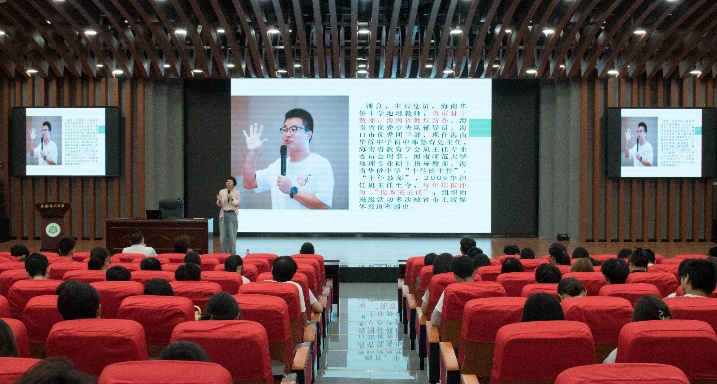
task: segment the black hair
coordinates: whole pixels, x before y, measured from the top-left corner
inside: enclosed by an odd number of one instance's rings
[[[185,263],[181,265],[176,269],[175,274],[175,281],[201,281],[201,269],[197,264],[191,263]]]
[[[549,263],[545,263],[538,266],[535,271],[535,275],[536,283],[559,283],[562,278],[562,275],[560,271],[555,265]]]
[[[304,242],[306,243],[303,243],[300,249],[300,254],[315,254],[315,250],[313,244],[309,242]]]
[[[508,257],[504,259],[501,269],[501,274],[505,273],[518,272],[523,272],[524,268],[520,260],[514,257]]]
[[[570,259],[568,255],[567,250],[562,244],[558,243],[553,243],[549,248],[548,252],[551,257],[555,259],[556,263],[560,265],[570,265]]]
[[[646,295],[635,302],[634,307],[632,321],[634,322],[656,320],[667,320],[672,319],[672,314],[667,304],[660,298],[654,295]]]
[[[96,384],[97,380],[86,373],[75,369],[73,363],[67,358],[60,356],[55,356],[46,358],[33,365],[15,384],[36,384],[40,383],[55,384]]]
[[[39,276],[45,276],[49,265],[48,259],[45,255],[38,253],[33,253],[26,257],[24,261],[25,265],[25,269],[27,273],[31,278]]]
[[[106,281],[130,281],[131,277],[131,273],[126,267],[122,266],[114,266],[106,270]]]
[[[471,248],[476,247],[476,241],[471,238],[465,237],[460,240],[460,247],[461,253],[466,254]]]
[[[281,256],[276,258],[273,262],[272,269],[272,277],[274,281],[281,282],[291,281],[298,268],[296,262],[289,256]]]
[[[647,257],[649,265],[650,264],[656,264],[656,257],[654,252],[650,249],[643,249],[643,251]]]
[[[299,108],[295,108],[288,111],[285,115],[284,121],[290,118],[301,118],[303,121],[304,127],[313,132],[314,126],[314,121],[312,115],[307,111],[303,109]]]
[[[475,272],[475,267],[473,261],[470,257],[466,256],[460,256],[452,259],[451,264],[451,271],[455,274],[457,278],[466,279],[473,276]]]
[[[435,275],[443,273],[451,272],[451,264],[454,257],[449,253],[442,253],[436,257],[432,266],[432,274]]]
[[[709,257],[717,257],[717,246],[713,246],[715,247],[712,247],[708,250],[707,255]]]
[[[573,277],[568,277],[560,280],[559,284],[558,282],[557,292],[560,296],[565,294],[572,297],[578,296],[585,292],[586,290],[583,284],[577,279]]]
[[[243,261],[240,256],[236,255],[230,255],[225,261],[224,266],[224,270],[228,272],[236,272],[236,271],[239,266],[243,266]]]
[[[140,270],[152,270],[161,271],[162,269],[161,262],[157,259],[154,257],[147,257],[143,259],[142,259],[140,263]]]
[[[236,186],[237,184],[236,178],[232,176],[228,176],[226,180],[232,180],[233,184],[233,186]]]
[[[525,303],[522,316],[522,322],[558,320],[564,320],[564,314],[559,301],[553,296],[547,293],[538,293],[530,296]]]
[[[526,247],[522,249],[520,253],[520,259],[535,259],[535,254],[532,248]]]
[[[582,247],[577,247],[573,250],[572,255],[573,260],[574,259],[583,258],[589,258],[590,256],[588,250]]]
[[[189,236],[185,235],[181,235],[174,238],[174,251],[177,253],[181,253],[186,254],[189,248],[191,240]]]
[[[704,292],[708,295],[714,291],[717,285],[717,272],[714,263],[706,259],[686,259],[679,265],[678,272],[681,278],[689,277],[691,288],[695,290],[699,290]]]
[[[109,252],[106,248],[102,247],[94,247],[90,252],[90,258],[88,261],[88,270],[102,270],[107,260],[110,256]]]
[[[211,362],[207,353],[201,346],[193,342],[184,340],[178,340],[166,346],[162,351],[159,357],[160,360],[179,360],[190,361]]]
[[[632,250],[628,248],[624,248],[620,250],[617,255],[617,258],[623,259],[627,259],[632,254]]]
[[[100,299],[97,290],[89,284],[77,281],[67,281],[63,288],[59,290],[57,302],[57,307],[64,320],[85,319],[97,317],[100,304]]]
[[[606,278],[609,282],[609,284],[621,284],[625,283],[629,273],[629,268],[627,263],[623,259],[617,258],[619,259],[609,259],[604,262],[601,267],[601,272]]]
[[[491,264],[490,260],[486,254],[480,253],[474,258],[474,266],[477,268],[485,266],[490,266]]]
[[[647,124],[643,122],[639,122],[637,126],[638,126],[638,128],[642,126],[643,127],[645,132],[649,131],[648,130],[646,125]]]
[[[188,251],[185,256],[183,260],[183,263],[193,263],[201,267],[202,264],[201,257],[198,252],[192,251]]]
[[[516,245],[506,245],[503,250],[503,253],[506,255],[519,255],[520,253],[520,248]]]
[[[132,245],[141,244],[143,239],[143,235],[141,231],[138,229],[134,229],[130,234],[130,241]]]
[[[159,278],[153,278],[147,282],[143,292],[144,295],[169,296],[174,296],[173,289],[171,285],[167,280]]]
[[[427,254],[426,254],[423,261],[424,261],[424,266],[434,265],[433,264],[437,255],[437,254],[432,252]]]
[[[62,238],[61,238],[58,244],[58,251],[59,255],[64,256],[68,256],[71,251],[75,248],[76,242],[72,237],[64,237]]]
[[[647,268],[648,264],[648,258],[642,248],[636,248],[631,254],[628,259],[629,263],[632,263],[633,266],[637,268]]]
[[[201,316],[200,320],[232,320],[241,319],[241,312],[236,299],[226,292],[218,292],[211,297],[208,301],[205,309]]]
[[[18,257],[16,256],[24,257],[28,256],[30,253],[29,249],[25,245],[21,244],[14,244],[10,249],[10,255],[13,256]]]
[[[19,355],[14,333],[8,323],[1,319],[0,320],[0,357],[19,357]]]

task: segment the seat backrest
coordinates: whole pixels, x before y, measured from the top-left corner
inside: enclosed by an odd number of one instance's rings
[[[489,297],[475,299],[468,301],[464,307],[463,318],[462,323],[466,325],[461,330],[461,336],[462,342],[471,342],[494,343],[497,332],[504,325],[522,321],[522,316],[523,308],[527,299],[522,297]]]
[[[63,280],[76,280],[81,282],[90,283],[104,281],[106,280],[106,271],[100,270],[70,270],[64,273]]]
[[[546,293],[554,297],[559,300],[559,296],[557,292],[558,283],[533,283],[524,286],[521,291],[520,297],[529,297],[534,294],[541,293]]]
[[[668,321],[658,320],[628,323],[622,329],[619,337],[616,362],[623,363],[659,363],[672,365],[681,369],[690,380],[699,379],[717,379],[717,365],[713,363],[717,360],[717,336],[710,325],[702,321],[673,319]]]
[[[146,255],[139,253],[119,253],[112,256],[112,257],[124,263],[130,263],[136,260],[140,260],[140,261],[147,257]]]
[[[292,278],[292,282],[298,283],[302,290],[302,294],[304,301],[304,307],[306,310],[307,318],[311,318],[311,307],[310,302],[308,277],[302,273],[296,272]]]
[[[100,297],[100,309],[101,318],[111,319],[118,318],[117,313],[122,302],[126,297],[142,295],[144,290],[144,286],[141,283],[132,281],[103,281],[90,284],[97,290]]]
[[[141,324],[145,332],[147,342],[153,344],[168,344],[170,339],[172,329],[178,324],[189,321],[194,321],[195,317],[194,303],[186,297],[171,296],[161,296],[143,295],[141,296],[131,296],[124,299],[121,304],[118,311],[118,317],[122,319],[133,320]]]
[[[13,333],[17,347],[18,351],[18,357],[30,358],[30,353],[29,339],[26,326],[19,320],[11,318],[2,318],[9,326]]]
[[[49,334],[46,345],[46,356],[64,356],[71,360],[77,369],[95,376],[99,375],[106,366],[118,362],[148,359],[144,329],[139,323],[131,320],[117,319],[80,319],[60,322],[54,325]]]
[[[430,317],[441,295],[447,286],[451,284],[456,283],[455,275],[451,272],[434,275],[431,278],[429,288],[428,309],[426,313],[426,316]]]
[[[661,294],[659,290],[653,284],[643,283],[627,283],[623,284],[612,284],[603,286],[599,292],[599,296],[608,296],[621,297],[627,299],[633,306],[636,301],[642,297],[649,294],[655,295],[659,297]]]
[[[561,277],[564,279],[570,277],[575,278],[582,283],[586,290],[588,296],[597,296],[600,290],[605,284],[605,279],[604,275],[600,272],[568,272]]]
[[[523,266],[525,272],[534,272],[537,267],[542,264],[547,263],[545,260],[539,259],[519,259],[519,260]]]
[[[242,285],[239,290],[239,294],[258,294],[274,296],[281,298],[286,302],[289,312],[289,319],[300,319],[301,315],[298,291],[293,284],[262,281],[258,281],[254,283]]]
[[[54,295],[57,287],[62,281],[56,280],[22,280],[15,283],[10,289],[8,295],[8,299],[10,306],[12,317],[21,319],[23,310],[28,301],[33,297],[43,295]]]
[[[292,258],[299,264],[303,263],[306,264],[310,264],[314,269],[316,276],[316,280],[317,290],[320,290],[325,284],[325,275],[323,259],[322,257],[314,255],[292,255]]]
[[[700,320],[708,323],[717,333],[717,298],[705,297],[707,298],[695,297],[676,297],[674,298],[668,298],[664,299],[665,303],[669,306],[673,319]]]
[[[40,359],[16,357],[0,357],[0,384],[13,384],[21,377],[33,366],[41,361]]]
[[[677,278],[674,274],[667,272],[636,272],[634,273],[630,273],[627,278],[626,283],[647,283],[655,285],[660,291],[661,297],[665,297],[672,293],[676,292],[677,287],[679,286],[679,282]]]
[[[106,384],[124,383],[129,384],[172,383],[177,384],[203,384],[208,383],[229,384],[233,383],[231,375],[225,368],[218,364],[209,362],[186,361],[176,360],[150,360],[148,361],[134,361],[117,363],[106,366],[100,375],[97,383]]]
[[[404,278],[404,283],[408,285],[410,293],[415,293],[416,285],[416,281],[419,275],[421,269],[424,265],[424,256],[415,256],[413,257],[409,257],[406,262],[406,268]]]
[[[170,284],[176,296],[186,297],[192,300],[194,304],[204,311],[207,301],[215,294],[221,291],[221,286],[215,282],[205,281],[172,281]]]
[[[433,276],[433,265],[428,265],[430,266],[425,266],[420,269],[419,274],[419,290],[425,292],[428,288],[430,284],[431,277]]]
[[[23,313],[22,321],[25,325],[27,329],[29,341],[32,343],[44,344],[53,325],[63,320],[62,316],[57,308],[57,295],[44,295],[31,298],[25,307]]]
[[[263,258],[246,258],[242,261],[244,265],[252,265],[256,267],[259,274],[267,272],[271,272],[271,265],[268,260],[267,260]]]
[[[578,321],[587,324],[591,330],[595,344],[617,343],[618,337],[622,326],[632,321],[633,308],[629,301],[623,298],[606,296],[589,296],[583,297],[570,298],[562,301],[561,304],[565,316],[565,320]]]
[[[503,287],[496,282],[484,282],[467,282],[451,284],[446,287],[444,291],[443,308],[441,314],[440,333],[442,341],[450,342],[457,347],[460,341],[460,335],[462,324],[464,308],[467,302],[474,299],[489,297],[505,297],[505,291]]]
[[[594,357],[594,346],[591,332],[586,324],[579,322],[560,320],[556,321],[542,321],[510,324],[506,325],[499,330],[496,336],[491,382],[515,381],[520,380],[554,380],[564,370],[571,367],[592,364]]]
[[[248,259],[254,259],[259,258],[267,260],[271,266],[271,264],[277,257],[278,259],[278,254],[268,253],[250,253],[245,256],[245,260]]]
[[[252,321],[242,320],[208,320],[182,323],[176,326],[172,333],[171,341],[184,340],[195,342],[206,350],[212,362],[219,364],[229,371],[235,382],[248,381],[262,382],[266,384],[272,384],[273,382],[267,332],[261,324]]]
[[[602,264],[607,260],[617,258],[617,254],[595,254],[589,256],[598,261]]]
[[[664,384],[688,384],[690,383],[684,372],[678,368],[673,366],[664,364],[642,363],[616,363],[612,364],[596,364],[569,368],[558,375],[555,384],[587,384],[591,383],[600,384],[611,383],[616,384],[620,383],[631,384],[649,384],[658,382]]]
[[[4,296],[0,296],[0,317],[11,317],[11,314],[10,305],[6,297]]]
[[[222,290],[223,291],[233,295],[238,293],[239,289],[243,282],[242,276],[236,272],[214,271],[203,271],[201,275],[203,280],[206,281],[214,282],[220,285]]]
[[[17,269],[13,270],[10,270],[0,273],[0,294],[7,295],[11,286],[16,282],[22,280],[29,280],[29,277],[27,273],[24,269]]]
[[[692,259],[703,259],[707,258],[707,254],[676,254],[674,258],[679,260]]]
[[[679,275],[678,271],[679,267],[679,264],[673,263],[663,263],[659,264],[655,264],[648,267],[648,272],[663,272],[672,273],[679,281]]]
[[[0,273],[10,270],[20,269],[24,270],[25,269],[24,264],[23,262],[13,261],[10,261],[6,262],[0,262]]]
[[[297,273],[301,273],[305,275],[307,279],[308,287],[316,296],[319,286],[320,288],[319,276],[314,266],[314,265],[302,262],[297,262]]]
[[[166,271],[159,271],[142,270],[136,271],[131,273],[131,281],[135,281],[139,282],[144,286],[146,286],[147,282],[155,278],[159,278],[164,279],[171,282],[175,280],[174,273]]]
[[[218,260],[218,259],[211,257],[201,257],[201,270],[204,271],[213,271],[216,266],[220,264]]]
[[[496,281],[497,277],[501,272],[502,265],[492,265],[488,266],[478,267],[475,274],[481,277],[482,281]]]
[[[216,258],[219,263],[223,265],[228,257],[232,255],[229,253],[207,253],[201,255],[202,259],[205,257]]]
[[[506,291],[506,296],[511,297],[520,297],[523,286],[536,282],[534,272],[514,272],[508,273],[501,274],[497,277],[496,281],[502,285],[503,285]]]
[[[284,362],[286,364],[290,365],[293,358],[293,352],[294,348],[288,315],[288,307],[284,300],[278,297],[266,295],[254,294],[239,294],[232,296],[237,300],[242,316],[243,320],[255,321],[263,326],[267,331],[268,339],[270,346],[270,354],[272,359]]]
[[[259,274],[258,269],[255,265],[249,264],[244,264],[242,270],[242,275],[248,279],[249,281],[253,282],[257,281],[257,278]]]
[[[183,263],[186,254],[184,253],[168,252],[166,253],[161,253],[156,256],[160,261],[163,265],[167,262],[172,263]]]

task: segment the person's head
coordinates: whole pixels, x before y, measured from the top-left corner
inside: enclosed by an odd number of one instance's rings
[[[0,357],[19,357],[17,345],[15,340],[15,336],[10,326],[4,320],[0,319]]]
[[[426,254],[424,258],[424,266],[426,266],[433,265],[434,261],[437,256],[438,255],[432,252],[427,254]]]
[[[656,257],[654,252],[650,249],[643,249],[643,251],[647,257],[648,261],[648,266],[656,264]]]
[[[461,254],[466,255],[469,249],[476,247],[476,241],[471,238],[465,237],[460,240],[460,250]]]
[[[614,259],[609,259],[604,262],[601,267],[601,271],[605,278],[606,284],[624,284],[627,278],[629,273],[629,269],[628,265],[624,260],[620,258]]]
[[[313,116],[308,111],[299,108],[295,108],[286,112],[282,129],[281,127],[282,137],[282,142],[290,152],[293,150],[307,150],[310,142],[313,136],[314,126]]]
[[[717,272],[714,263],[706,259],[686,259],[680,263],[678,270],[680,278],[680,283],[684,294],[689,294],[701,296],[708,296],[715,290],[717,283]]]
[[[29,255],[30,253],[29,249],[25,245],[21,244],[14,244],[10,249],[10,255],[16,257],[25,257]]]
[[[571,277],[561,279],[558,285],[557,291],[561,301],[573,297],[582,297],[587,295],[587,291],[581,282],[575,278]]]
[[[152,270],[161,271],[162,269],[160,261],[154,257],[147,257],[143,259],[142,259],[140,263],[140,270]]]
[[[271,272],[273,280],[278,282],[282,282],[291,281],[298,268],[296,262],[289,256],[281,256],[274,259]]]
[[[559,283],[562,277],[560,270],[553,264],[548,263],[544,263],[539,265],[536,269],[535,274],[536,283]]]
[[[236,185],[237,183],[236,178],[232,177],[234,176],[228,176],[225,182],[226,187],[228,190],[232,190]]]
[[[105,270],[109,267],[110,261],[110,253],[106,248],[102,247],[94,247],[90,252],[90,258],[88,261],[88,270]]]
[[[126,267],[122,266],[114,266],[106,270],[106,281],[130,281],[131,277],[131,273]]]
[[[144,241],[143,233],[140,230],[136,229],[130,233],[130,241],[132,245],[142,244]]]
[[[58,254],[61,256],[71,256],[76,244],[76,241],[71,237],[66,237],[68,236],[61,238],[58,244]]]
[[[193,342],[184,340],[178,340],[166,346],[162,351],[159,358],[161,360],[179,360],[190,361],[211,362],[207,353],[201,346]]]
[[[648,266],[648,258],[646,254],[642,248],[636,248],[631,254],[628,258],[628,265],[630,273],[637,271],[646,271]]]
[[[99,295],[96,289],[89,284],[72,280],[70,280],[63,283],[62,287],[58,287],[58,292],[57,307],[64,320],[85,319],[99,317],[100,301]]]
[[[309,242],[304,242],[306,243],[303,243],[300,249],[300,254],[315,254],[315,250],[313,244]]]
[[[713,246],[715,247],[712,247],[708,250],[707,255],[709,257],[717,257],[717,246]]]
[[[174,240],[174,252],[186,254],[189,249],[190,245],[190,237],[186,235],[179,235],[181,236],[177,236]]]
[[[171,285],[167,280],[159,278],[153,278],[147,282],[143,292],[144,295],[170,296],[174,296],[173,289]]]
[[[470,257],[466,256],[461,256],[452,259],[451,264],[451,270],[454,274],[456,281],[460,282],[473,281],[473,277],[475,272],[475,267],[473,261]]]
[[[554,264],[561,265],[570,265],[570,262],[567,250],[562,244],[558,243],[553,243],[549,248],[548,252],[550,257],[550,262]]]
[[[43,141],[47,141],[50,140],[52,127],[50,122],[45,120],[42,124],[41,128],[41,132]]]
[[[183,260],[184,263],[193,263],[201,267],[202,263],[200,255],[197,252],[193,251],[188,251],[185,256]]]
[[[486,266],[490,266],[491,264],[490,260],[487,255],[483,254],[484,253],[479,253],[474,257],[473,262],[474,260],[474,265],[476,269],[480,267]]]
[[[46,256],[42,254],[38,253],[33,253],[26,257],[25,258],[25,269],[28,276],[32,279],[46,279],[50,269],[48,260]]]
[[[642,142],[644,141],[646,137],[647,129],[646,123],[642,122],[639,122],[637,126],[636,132],[637,134],[637,138]]]
[[[592,263],[589,258],[580,258],[574,261],[571,265],[570,272],[594,272],[594,268]]]
[[[617,255],[617,258],[624,259],[628,259],[631,254],[632,254],[632,250],[629,248],[624,248],[620,250]]]
[[[240,256],[236,255],[230,255],[225,261],[224,266],[224,270],[228,272],[235,272],[241,274],[243,270],[243,261]]]
[[[201,269],[197,264],[191,263],[185,263],[179,266],[175,271],[175,281],[201,281]]]
[[[589,253],[586,248],[581,247],[577,247],[573,250],[572,257],[573,259],[584,258],[589,258]]]
[[[516,245],[510,244],[512,245],[506,245],[504,248],[503,253],[506,255],[519,255],[520,253],[520,248]]]
[[[634,322],[656,320],[667,320],[672,319],[672,314],[667,304],[660,298],[654,295],[646,295],[635,302],[632,320]]]
[[[237,302],[228,292],[218,292],[211,297],[208,301],[205,309],[201,316],[200,320],[236,320],[241,319],[241,313]]]
[[[40,383],[65,384],[96,384],[97,380],[91,376],[81,371],[74,369],[73,363],[67,358],[60,356],[48,357],[40,361],[23,374],[19,380],[14,383],[19,384],[36,384]]]
[[[522,249],[520,253],[520,259],[535,259],[535,253],[533,249],[528,247],[526,247]]]
[[[503,262],[501,268],[501,273],[522,272],[525,270],[520,260],[514,257],[507,257]]]
[[[451,264],[454,257],[449,253],[442,253],[437,256],[434,260],[432,271],[432,275],[438,275],[436,274],[451,272]]]
[[[546,293],[538,293],[530,296],[526,301],[523,311],[522,318],[522,322],[558,320],[564,320],[564,314],[559,301],[551,295]]]

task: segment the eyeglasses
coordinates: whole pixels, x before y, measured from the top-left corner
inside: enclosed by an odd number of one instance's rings
[[[305,127],[293,125],[289,127],[284,127],[280,128],[280,132],[284,135],[289,134],[290,132],[291,135],[295,134],[300,130],[307,131],[309,130]]]
[[[646,131],[642,130],[637,130],[637,133],[643,133]]]

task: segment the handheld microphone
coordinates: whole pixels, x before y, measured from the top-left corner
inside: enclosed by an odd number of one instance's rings
[[[281,174],[282,176],[286,176],[286,165],[287,149],[286,145],[281,145],[280,149],[281,163]]]
[[[640,141],[638,137],[636,140],[636,152],[639,152],[639,143]]]

